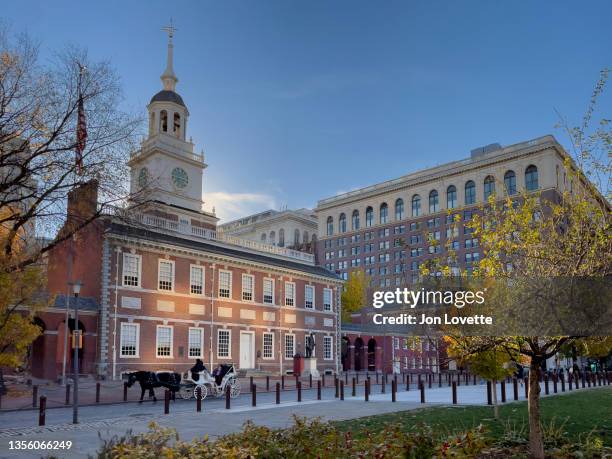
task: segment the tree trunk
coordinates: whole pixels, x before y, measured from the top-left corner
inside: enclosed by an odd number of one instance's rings
[[[530,454],[532,458],[540,459],[544,459],[544,449],[542,432],[540,420],[540,390],[539,379],[540,365],[538,361],[532,359],[530,364],[529,379],[528,404],[529,430],[529,444]]]
[[[499,407],[497,397],[496,384],[496,380],[492,380],[492,399],[494,411],[494,417],[495,419],[499,419]]]

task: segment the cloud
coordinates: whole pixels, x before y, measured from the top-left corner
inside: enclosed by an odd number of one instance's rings
[[[219,191],[206,193],[205,198],[205,208],[210,211],[215,206],[216,215],[221,219],[220,223],[222,223],[269,209],[274,209],[278,206],[275,199],[272,195],[252,193],[235,193]]]

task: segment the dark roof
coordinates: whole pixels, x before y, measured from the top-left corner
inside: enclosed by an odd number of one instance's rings
[[[326,277],[336,281],[341,279],[336,274],[329,271],[323,267],[301,263],[289,260],[276,258],[262,253],[254,253],[244,250],[225,247],[207,242],[193,240],[157,232],[145,228],[125,225],[125,224],[114,222],[110,224],[109,233],[140,238],[152,241],[171,244],[178,246],[202,251],[270,265],[303,272],[308,274]]]
[[[183,101],[182,97],[177,93],[173,91],[167,90],[162,90],[155,94],[151,99],[150,103],[157,102],[170,102],[186,107],[185,103]]]
[[[78,297],[78,310],[85,310],[96,311],[99,307],[98,303],[95,298],[91,297]],[[67,295],[58,294],[55,298],[54,307],[57,308],[65,308]],[[74,308],[75,297],[70,296],[68,304],[70,308]]]

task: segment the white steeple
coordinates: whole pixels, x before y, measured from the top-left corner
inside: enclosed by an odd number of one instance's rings
[[[165,90],[174,91],[176,87],[178,80],[174,72],[173,65],[173,41],[172,41],[174,33],[177,29],[173,25],[172,19],[170,19],[170,24],[161,29],[166,32],[167,32],[168,36],[167,55],[167,61],[166,68],[161,76],[162,83]]]

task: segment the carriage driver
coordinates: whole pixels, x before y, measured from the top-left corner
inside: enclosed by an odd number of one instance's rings
[[[193,381],[198,381],[199,379],[199,373],[205,370],[206,370],[206,368],[202,360],[198,358],[196,361],[195,365],[190,369]]]

